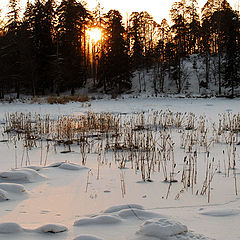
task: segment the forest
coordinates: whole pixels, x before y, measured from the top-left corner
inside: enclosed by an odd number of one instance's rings
[[[181,93],[185,75],[183,63],[185,59],[192,55],[201,56],[204,60],[204,75],[199,81],[200,86],[208,89],[211,67],[211,58],[214,57],[216,63],[215,68],[216,74],[217,94],[221,97],[223,88],[230,88],[229,96],[234,97],[234,91],[240,84],[240,29],[239,12],[231,7],[227,0],[207,0],[203,8],[199,9],[197,0],[179,0],[174,3],[169,11],[170,20],[163,19],[160,24],[156,22],[148,12],[132,12],[126,20],[118,10],[111,10],[105,14],[100,3],[91,12],[85,2],[76,0],[62,0],[59,4],[52,0],[36,0],[32,2],[28,1],[23,14],[21,10],[19,0],[9,0],[8,13],[0,18],[0,98],[4,98],[8,93],[16,93],[17,99],[22,94],[36,96],[54,94],[58,96],[62,93],[68,91],[74,96],[76,89],[84,87],[90,80],[95,91],[101,89],[102,93],[119,94],[124,93],[131,89],[133,76],[138,71],[147,70],[154,67],[156,71],[156,79],[154,83],[155,93],[163,92],[166,79],[170,79],[176,85],[176,93]],[[91,38],[92,30],[100,34],[99,38]]]

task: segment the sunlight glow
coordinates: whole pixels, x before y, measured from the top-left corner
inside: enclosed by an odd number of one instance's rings
[[[101,40],[102,34],[101,30],[98,28],[92,28],[88,30],[88,33],[87,33],[90,39],[90,42],[96,43]]]

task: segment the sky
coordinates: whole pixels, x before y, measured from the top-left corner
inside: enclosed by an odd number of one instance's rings
[[[153,16],[154,20],[160,23],[163,18],[169,18],[169,11],[173,2],[177,1],[175,0],[99,0],[101,4],[104,8],[104,12],[106,12],[111,9],[115,9],[120,11],[124,17],[127,13],[130,16],[131,12],[138,11],[147,11]],[[84,0],[86,1],[89,7],[89,11],[90,10],[96,6],[97,2],[97,0]],[[9,0],[0,0],[0,8],[4,8],[7,4]],[[229,2],[234,9],[238,0],[229,0]],[[207,0],[198,0],[200,9],[202,7]],[[22,7],[26,5],[27,0],[21,0],[19,1],[22,3]]]

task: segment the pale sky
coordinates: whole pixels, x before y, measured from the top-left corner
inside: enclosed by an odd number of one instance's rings
[[[115,9],[120,11],[124,17],[125,15],[126,17],[126,13],[131,14],[131,12],[136,11],[146,11],[150,13],[159,24],[163,18],[169,18],[169,11],[173,2],[177,1],[175,0],[99,0],[101,4],[104,8],[104,12],[106,12],[111,9]],[[89,11],[90,10],[96,6],[97,0],[84,0],[86,1],[89,7]],[[4,11],[4,6],[8,5],[9,0],[0,0],[0,8],[3,9],[3,13]],[[240,0],[229,0],[229,2],[233,8],[236,8],[237,2]],[[199,4],[199,6],[201,9],[207,0],[198,0]],[[25,6],[27,1],[28,0],[20,0],[20,1],[24,7]]]

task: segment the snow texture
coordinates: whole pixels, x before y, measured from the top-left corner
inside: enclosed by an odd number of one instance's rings
[[[1,201],[5,201],[9,200],[7,192],[1,189],[0,190],[0,203]]]
[[[36,229],[35,231],[41,233],[57,233],[64,232],[68,230],[67,227],[66,227],[62,225],[51,224],[48,224],[44,225]]]
[[[103,212],[106,213],[111,213],[118,212],[125,209],[138,209],[142,210],[144,209],[143,206],[136,204],[126,204],[122,205],[112,206],[108,208]]]
[[[60,164],[59,168],[69,170],[77,170],[88,169],[85,167],[83,167],[79,165],[71,163],[64,163]]]
[[[0,183],[0,189],[7,191],[7,192],[20,193],[26,192],[26,190],[24,186],[20,184],[10,183]]]
[[[28,166],[24,168],[32,169],[36,171],[39,171],[43,168],[40,166]]]
[[[12,222],[7,222],[5,223],[1,223],[0,226],[0,233],[17,233],[23,231],[22,227],[16,223]]]
[[[117,218],[119,217],[104,215],[100,215],[102,216],[98,216],[90,218],[85,218],[78,220],[74,222],[74,226],[93,225],[91,224],[114,224],[122,222],[121,221],[121,219]]]
[[[238,209],[220,209],[218,210],[204,211],[199,214],[215,217],[225,217],[238,215],[240,214],[240,210]]]
[[[81,235],[79,236],[73,239],[76,240],[102,240],[104,239],[91,235]]]
[[[4,181],[17,182],[35,182],[41,180],[42,180],[47,177],[40,174],[36,171],[32,169],[28,169],[24,168],[22,169],[16,169],[3,172],[0,172],[0,180]]]
[[[154,237],[160,239],[169,237],[184,233],[188,231],[187,226],[173,220],[165,218],[162,218],[158,219],[153,219],[145,221],[140,227],[140,230],[137,232],[143,235]]]
[[[55,162],[50,164],[46,167],[59,167],[60,165],[66,163],[64,162]]]
[[[132,217],[137,218],[141,220],[144,219],[158,218],[162,217],[160,218],[166,217],[162,215],[154,212],[148,211],[137,209],[124,209],[120,211],[119,211],[118,215],[122,218],[126,218],[124,219],[130,218]]]

